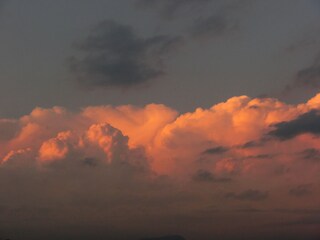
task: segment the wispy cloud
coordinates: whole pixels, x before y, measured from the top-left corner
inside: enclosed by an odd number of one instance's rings
[[[225,196],[225,197],[231,199],[242,200],[255,201],[259,201],[267,199],[269,194],[267,193],[269,192],[264,192],[259,190],[251,189],[244,191],[240,193],[232,193],[234,192],[228,193]]]
[[[297,91],[316,90],[320,88],[320,55],[318,54],[311,65],[304,68],[298,71],[295,75],[293,81],[286,85],[284,90],[283,91],[284,94],[289,94]]]

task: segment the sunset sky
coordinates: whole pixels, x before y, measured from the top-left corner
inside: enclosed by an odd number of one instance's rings
[[[320,234],[320,0],[45,0],[0,0],[0,195],[0,239],[23,240],[135,240],[165,236],[163,240],[319,240]]]

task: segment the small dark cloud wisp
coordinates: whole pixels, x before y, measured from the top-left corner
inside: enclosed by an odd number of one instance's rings
[[[221,154],[226,152],[230,150],[229,149],[225,147],[221,146],[216,147],[207,149],[201,153],[204,154],[208,154],[212,155],[217,154]]]
[[[304,185],[300,185],[290,189],[289,192],[289,193],[291,196],[300,197],[308,196],[308,195],[312,194],[312,189],[311,191],[312,184],[302,184]]]
[[[195,22],[190,29],[191,36],[198,38],[209,37],[214,37],[224,35],[231,27],[229,26],[227,21],[224,16],[213,15],[207,18],[201,18],[195,21]]]
[[[137,0],[136,4],[139,8],[150,9],[157,13],[162,19],[171,21],[182,16],[187,16],[189,20],[190,18],[192,23],[186,27],[186,34],[190,37],[196,39],[210,39],[216,37],[224,36],[231,31],[237,29],[239,25],[239,20],[236,16],[240,12],[242,12],[243,8],[249,5],[254,1],[250,0],[223,0],[225,1],[217,0],[160,0],[162,1],[154,0]],[[209,9],[210,9],[209,13],[204,13]]]
[[[247,190],[237,194],[232,192],[226,194],[225,197],[229,199],[243,200],[246,201],[259,201],[267,199],[269,195],[268,192],[264,192],[259,190],[252,189],[248,189],[250,190]]]
[[[262,147],[264,143],[262,140],[258,140],[254,141],[251,141],[247,142],[244,144],[240,146],[237,146],[242,149],[255,148]]]
[[[274,125],[275,129],[269,132],[268,135],[272,137],[275,137],[281,140],[287,140],[295,137],[301,134],[307,133],[319,135],[320,133],[320,115],[319,111],[315,110],[312,110],[308,112],[301,115],[295,119],[290,121],[285,122],[281,122]]]
[[[312,148],[308,148],[306,149],[299,153],[299,154],[302,158],[302,159],[314,162],[318,162],[319,161],[320,163],[320,150],[318,149]]]
[[[201,169],[196,172],[197,173],[193,176],[193,180],[197,182],[207,182],[222,183],[229,182],[233,180],[231,178],[217,177],[212,173],[211,172],[206,170]]]
[[[318,54],[311,65],[302,69],[297,72],[292,82],[286,85],[284,90],[283,91],[284,94],[289,94],[296,91],[301,90],[307,90],[320,89],[320,54]]]
[[[234,0],[232,1],[222,1],[220,7],[218,3],[218,5],[212,5],[215,9],[214,13],[208,16],[204,17],[197,18],[194,22],[194,24],[189,28],[190,34],[193,38],[202,38],[200,39],[209,38],[223,36],[234,30],[238,29],[240,21],[239,19],[234,17],[238,13],[242,12],[244,8],[250,5],[254,1],[248,0]]]
[[[69,60],[70,70],[75,74],[76,78],[81,85],[90,88],[102,87],[107,88],[111,87],[126,88],[132,87],[143,84],[157,78],[165,73],[163,58],[176,49],[181,43],[181,38],[177,37],[172,37],[165,35],[159,35],[151,37],[141,37],[136,34],[131,26],[120,24],[111,20],[106,20],[98,25],[83,42],[75,46],[81,57],[72,56]]]

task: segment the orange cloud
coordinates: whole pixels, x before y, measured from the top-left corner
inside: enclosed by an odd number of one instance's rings
[[[150,104],[140,108],[128,105],[118,107],[106,106],[88,107],[79,112],[68,112],[65,108],[55,107],[51,109],[36,108],[31,113],[16,120],[1,119],[0,124],[1,130],[4,134],[0,142],[2,161],[8,161],[13,153],[28,149],[35,154],[40,162],[63,160],[75,152],[84,154],[85,156],[102,158],[108,162],[115,158],[127,155],[127,149],[143,148],[153,171],[162,174],[189,175],[197,167],[206,167],[216,172],[235,172],[235,169],[246,171],[259,165],[257,160],[265,156],[271,156],[275,158],[281,154],[286,156],[279,157],[278,164],[287,162],[294,151],[302,151],[309,146],[315,148],[320,147],[317,140],[307,134],[285,142],[270,141],[259,147],[241,147],[250,142],[261,141],[276,123],[291,120],[311,110],[320,108],[320,94],[303,104],[295,105],[289,105],[272,98],[250,98],[246,96],[235,97],[206,109],[199,108],[192,112],[179,115],[176,111],[163,105],[155,104]],[[203,154],[206,150],[215,147],[223,147],[229,150],[219,154]]]
[[[52,138],[44,142],[41,146],[39,150],[39,159],[42,161],[50,161],[65,159],[70,150],[69,148],[70,148],[68,141],[71,137],[71,133],[72,132],[69,131],[65,132],[61,132],[54,138]]]
[[[87,107],[78,112],[72,112],[60,107],[48,109],[36,108],[29,114],[18,119],[0,119],[0,194],[1,202],[6,208],[21,209],[23,216],[29,216],[28,208],[37,210],[41,221],[33,223],[37,225],[52,226],[42,221],[50,215],[53,221],[63,225],[76,221],[79,226],[87,225],[85,221],[99,225],[102,219],[111,219],[109,223],[116,227],[142,223],[144,228],[153,222],[159,222],[159,218],[170,219],[180,219],[182,213],[187,213],[184,224],[189,224],[187,229],[192,228],[195,222],[192,217],[201,218],[201,230],[211,229],[213,225],[219,230],[220,224],[228,226],[234,222],[234,217],[241,219],[248,214],[254,214],[254,221],[241,223],[246,227],[270,225],[276,219],[283,219],[289,222],[305,216],[301,212],[309,214],[313,209],[318,209],[320,193],[320,148],[317,110],[320,110],[320,94],[305,103],[297,105],[290,105],[271,98],[250,98],[246,96],[235,97],[206,109],[199,108],[192,112],[180,114],[165,105],[151,104],[144,107],[124,106],[117,107],[107,106]],[[0,215],[1,222],[15,221],[15,215],[8,211]],[[213,221],[212,213],[215,209],[220,209],[216,213],[222,216]],[[277,134],[284,134],[285,139],[269,133],[280,129]],[[299,129],[292,134],[288,134],[292,125]],[[41,213],[47,206],[54,213]],[[267,213],[261,218],[256,214]],[[276,209],[284,209],[282,214]],[[163,219],[162,223],[171,222]],[[125,219],[128,223],[122,224]]]

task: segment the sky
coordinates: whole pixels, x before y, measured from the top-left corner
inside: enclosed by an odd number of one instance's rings
[[[320,2],[316,0],[92,0],[32,0],[28,1],[0,0],[0,206],[0,239],[23,240],[89,239],[132,240],[150,239],[167,240],[284,240],[315,240],[320,238]]]

